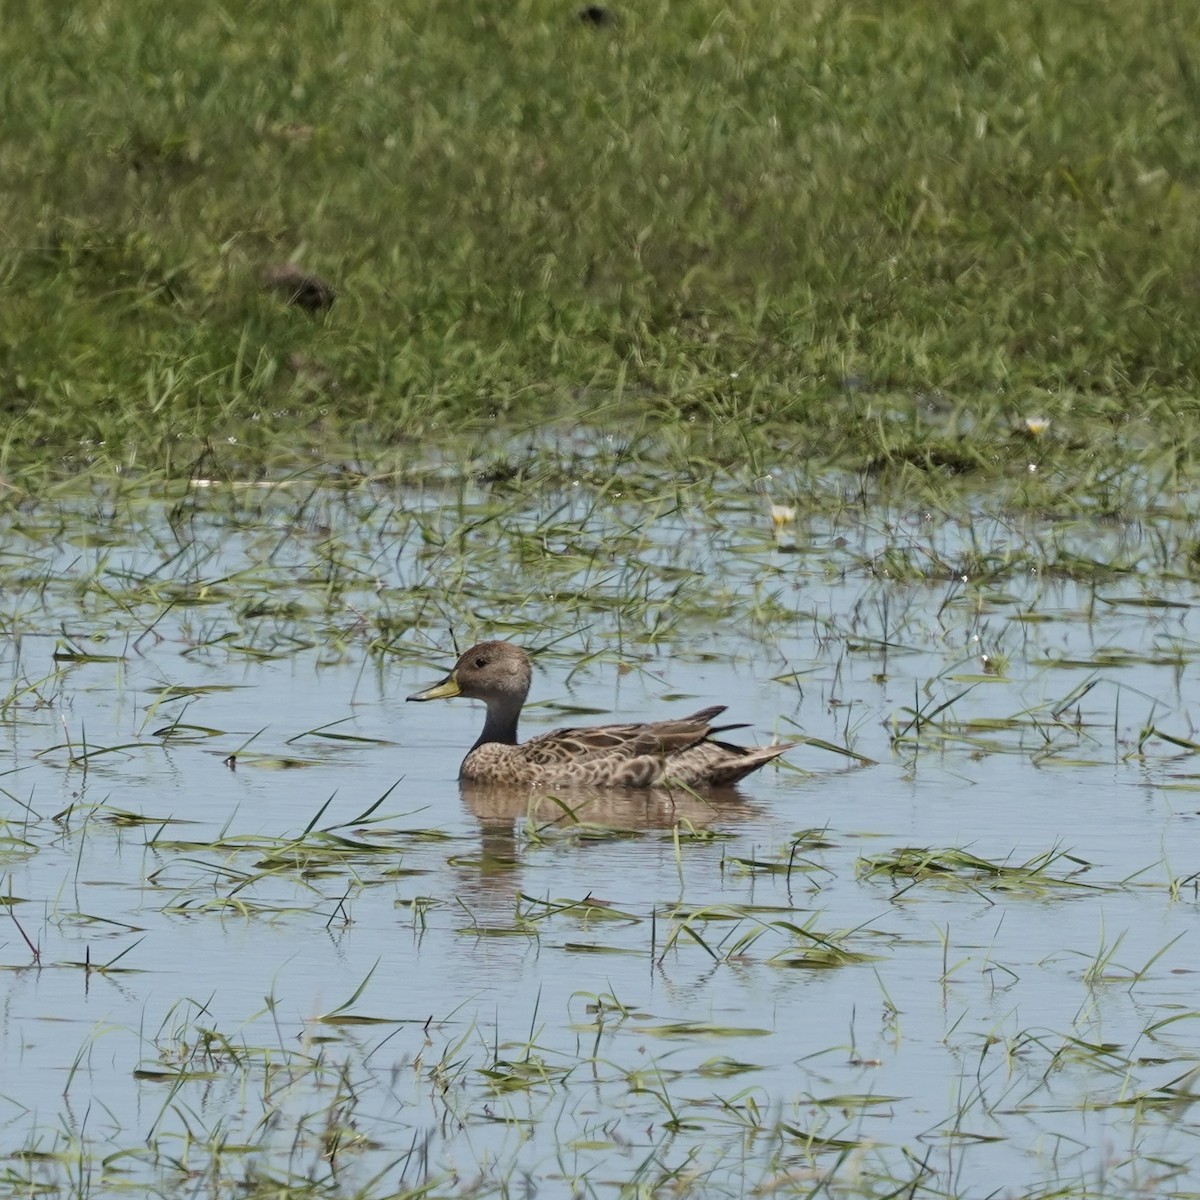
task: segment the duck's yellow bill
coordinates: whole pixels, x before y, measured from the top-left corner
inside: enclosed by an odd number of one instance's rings
[[[453,673],[444,680],[422,691],[408,697],[407,701],[426,701],[459,696],[461,691]]]

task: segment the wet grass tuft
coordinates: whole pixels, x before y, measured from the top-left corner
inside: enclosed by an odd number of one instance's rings
[[[900,885],[899,896],[916,884],[929,883],[994,893],[1007,893],[1036,897],[1062,890],[1103,890],[1104,885],[1085,882],[1077,878],[1091,870],[1091,864],[1065,851],[1052,850],[1020,863],[988,860],[964,849],[937,849],[904,847],[883,855],[865,856],[859,859],[857,870],[859,877],[867,880],[885,879]]]

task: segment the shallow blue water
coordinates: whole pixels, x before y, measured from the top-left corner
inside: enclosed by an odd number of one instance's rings
[[[172,528],[166,501],[130,493],[104,522],[90,500],[62,501],[74,534],[57,548],[11,520],[3,545],[27,577],[5,586],[0,670],[8,681],[5,890],[19,899],[1,944],[2,1149],[18,1175],[67,1189],[74,1161],[94,1163],[93,1191],[126,1176],[161,1191],[190,1172],[294,1174],[381,1193],[433,1179],[447,1195],[488,1177],[604,1194],[684,1177],[693,1195],[810,1190],[823,1175],[853,1195],[902,1179],[951,1195],[1025,1194],[1062,1185],[1172,1194],[1197,1187],[1191,1074],[1200,1064],[1200,1022],[1195,1018],[1197,803],[1194,756],[1153,736],[1134,754],[1148,724],[1191,739],[1194,585],[1155,577],[1152,594],[1182,607],[1144,607],[1146,577],[1092,587],[1029,572],[981,587],[939,568],[923,581],[891,577],[896,554],[955,561],[984,545],[1016,553],[1061,537],[1036,527],[838,513],[796,530],[801,553],[779,553],[761,503],[732,492],[697,507],[552,495],[500,505],[479,493],[314,492],[301,520],[294,489],[204,500]],[[482,718],[474,704],[404,705],[452,659],[451,628],[462,644],[486,633],[544,645],[524,732],[590,720],[569,710],[584,706],[634,719],[721,701],[757,740],[806,732],[875,760],[870,766],[802,745],[722,805],[600,801],[580,817],[631,836],[593,836],[552,809],[471,801],[454,776]],[[957,848],[1013,865],[1048,855],[1055,885],[1002,886],[986,876],[917,882],[862,874],[862,859],[912,847]],[[801,926],[865,957],[829,970],[784,965],[813,940]],[[1073,553],[1102,556],[1137,529],[1076,529]],[[789,874],[744,865],[785,861],[798,831],[825,831]],[[341,860],[300,839],[310,824],[356,843]],[[215,731],[191,741],[160,736],[174,721]],[[54,664],[55,646],[120,657]],[[931,723],[891,743],[919,708]],[[164,699],[162,687],[213,689]],[[29,1154],[72,1148],[75,1161]],[[370,1024],[321,1020],[341,1010]],[[851,1143],[821,1149],[803,1135]]]

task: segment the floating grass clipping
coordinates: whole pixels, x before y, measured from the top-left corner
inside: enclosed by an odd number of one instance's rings
[[[1044,701],[1005,716],[977,715],[953,717],[950,710],[980,683],[987,683],[988,679],[981,677],[948,700],[930,699],[927,704],[904,708],[893,714],[891,737],[892,749],[919,752],[922,747],[943,749],[958,748],[978,754],[1001,753],[1024,753],[1032,747],[1036,761],[1054,759],[1062,764],[1066,750],[1084,744],[1097,745],[1094,730],[1099,727],[1086,717],[1081,702],[1101,681],[1094,677],[1073,688],[1063,697]],[[1094,668],[1098,662],[1090,659],[1068,665]],[[1065,663],[1056,659],[1052,665],[1060,667]],[[1043,667],[1051,664],[1038,660]]]
[[[948,699],[940,700],[931,697],[924,705],[920,703],[918,686],[914,680],[915,701],[913,707],[902,708],[893,721],[892,743],[894,747],[919,744],[922,735],[939,727],[938,718],[974,689],[974,683]]]
[[[335,1008],[314,1018],[319,1024],[337,1026],[388,1024],[402,1023],[403,1018],[380,1017],[357,1014],[350,1011],[365,992],[379,964],[378,958],[350,996]]]
[[[783,933],[789,944],[764,958],[770,966],[820,969],[833,968],[871,961],[877,956],[856,949],[848,943],[862,929],[822,932],[814,928],[816,916],[803,925],[787,920],[764,921],[751,910],[737,906],[713,906],[699,909],[678,909],[670,914],[675,923],[657,960],[661,961],[683,936],[698,944],[715,962],[749,961],[750,951],[764,938],[773,939]],[[710,927],[718,928],[728,923],[729,927],[717,938],[711,936]]]
[[[834,849],[836,844],[827,838],[828,828],[799,831],[794,837],[786,851],[774,858],[733,854],[722,857],[722,869],[729,865],[737,869],[754,874],[769,874],[783,876],[789,883],[793,873],[833,873],[829,867],[803,855],[803,851],[827,850]]]
[[[610,902],[599,900],[589,895],[578,901],[541,899],[520,892],[517,901],[525,907],[519,907],[516,924],[518,929],[529,932],[539,923],[561,918],[568,919],[588,931],[598,926],[634,926],[642,923],[645,918],[618,908]],[[564,952],[586,954],[640,955],[645,953],[645,948],[604,944],[597,941],[586,942],[568,940],[559,946]]]
[[[961,848],[938,849],[906,847],[881,855],[859,857],[856,864],[856,876],[861,879],[885,879],[902,884],[897,896],[920,883],[931,883],[983,892],[1008,892],[1035,896],[1062,889],[1097,891],[1112,890],[1100,885],[1083,883],[1071,876],[1091,870],[1091,863],[1056,848],[1021,863],[989,860]],[[1054,874],[1051,868],[1060,863],[1074,868],[1067,874]]]
[[[1200,743],[1192,739],[1169,733],[1152,724],[1143,729],[1138,742],[1138,752],[1141,753],[1146,742],[1152,737],[1156,738],[1168,744],[1193,753],[1200,752]]]
[[[1102,930],[1100,945],[1095,954],[1089,958],[1089,962],[1082,975],[1083,980],[1090,986],[1115,983],[1126,984],[1131,988],[1145,979],[1153,965],[1172,947],[1184,937],[1182,933],[1171,939],[1152,953],[1140,967],[1128,967],[1115,962],[1115,956],[1126,935],[1124,931],[1110,943],[1106,940]]]
[[[590,894],[579,900],[564,899],[556,900],[537,898],[522,892],[518,894],[518,899],[528,905],[522,915],[525,920],[544,921],[559,917],[567,917],[586,926],[595,923],[637,924],[645,919],[631,912],[619,909],[611,902],[594,898]]]
[[[840,931],[821,933],[812,928],[812,921],[802,926],[786,921],[773,921],[770,927],[790,935],[794,941],[791,946],[778,952],[766,961],[770,966],[819,970],[830,969],[877,960],[880,956],[854,949],[848,943],[849,939],[861,930]]]
[[[234,912],[244,916],[308,910],[294,906],[262,902],[240,894],[261,885],[280,880],[319,895],[321,879],[348,878],[355,887],[428,873],[426,869],[408,867],[397,857],[407,845],[450,840],[444,832],[430,829],[397,830],[384,823],[395,819],[375,812],[398,785],[399,781],[353,819],[317,829],[316,825],[335,797],[330,796],[318,809],[300,836],[276,837],[224,833],[205,842],[155,838],[155,849],[183,856],[149,875],[150,884],[168,886],[175,867],[184,862],[200,872],[200,882],[188,883],[164,911],[180,914]],[[236,865],[243,856],[253,856],[247,868]],[[336,901],[337,911],[344,911],[345,895]],[[211,861],[202,855],[223,855],[222,861]],[[355,837],[338,831],[352,827]],[[201,895],[193,897],[189,892],[199,889]]]

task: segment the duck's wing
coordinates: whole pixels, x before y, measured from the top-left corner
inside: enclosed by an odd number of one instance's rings
[[[644,788],[660,785],[669,774],[669,764],[674,757],[703,742],[711,730],[711,721],[724,710],[724,706],[713,706],[682,718],[655,722],[558,729],[536,737],[516,748],[531,770],[544,778],[587,785]]]
[[[716,740],[713,735],[742,725],[713,726],[713,722],[726,708],[714,705],[682,718],[646,723],[563,728],[541,734],[507,751],[518,753],[531,772],[546,779],[596,785],[642,788],[674,783],[694,787],[728,786],[790,749],[792,743],[768,747],[744,747]]]
[[[569,763],[594,764],[599,760],[618,762],[650,757],[660,761],[674,756],[703,741],[712,731],[711,722],[726,706],[713,706],[682,718],[645,723],[593,726],[557,729],[535,736],[519,747],[525,760],[537,766],[560,766]]]

